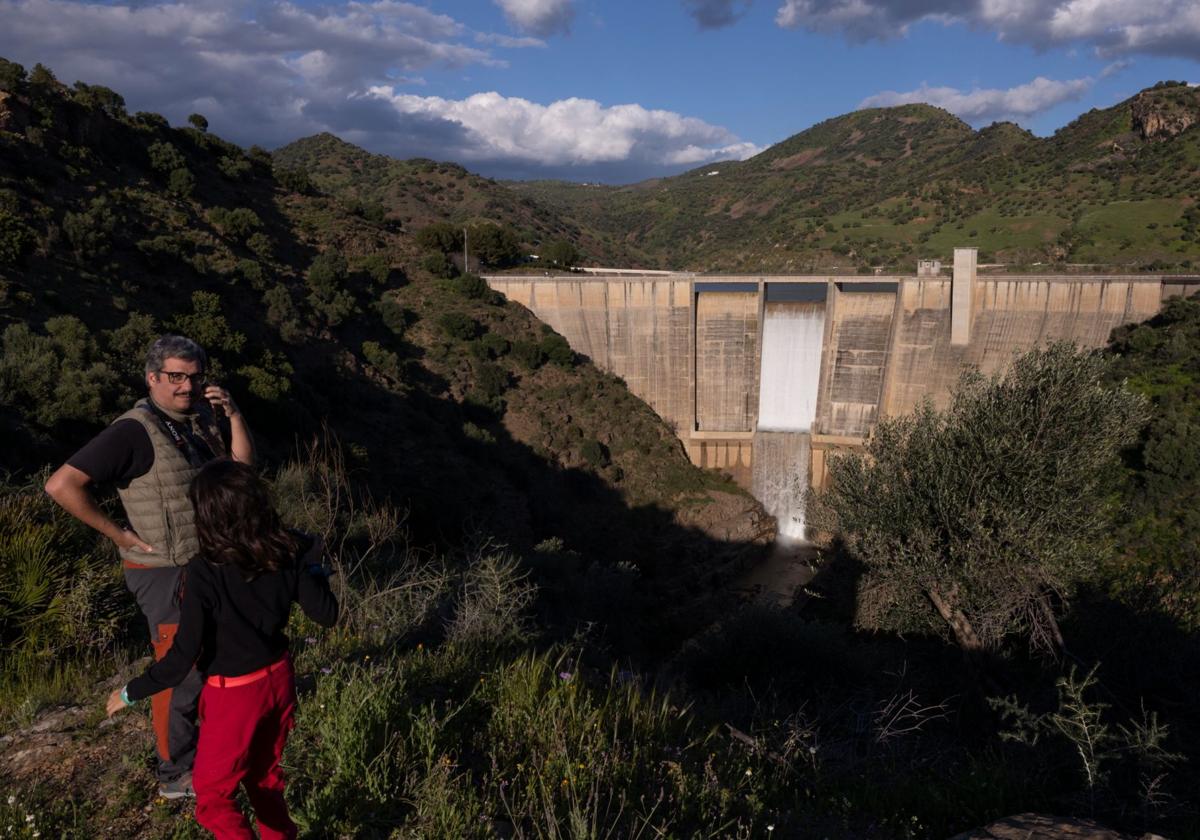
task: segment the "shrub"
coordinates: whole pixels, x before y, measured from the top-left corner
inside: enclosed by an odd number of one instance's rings
[[[1106,363],[1095,353],[1077,353],[1073,345],[1059,344],[1018,357],[1007,372],[988,379],[975,372],[962,375],[947,411],[937,412],[928,403],[911,415],[880,421],[864,452],[831,458],[829,488],[820,498],[813,517],[822,529],[842,536],[850,553],[864,564],[856,619],[861,626],[898,632],[931,631],[952,636],[966,651],[997,647],[1008,634],[1022,633],[1033,646],[1061,647],[1054,608],[1088,578],[1109,549],[1106,538],[1116,498],[1111,492],[1120,448],[1134,440],[1147,415],[1143,399],[1120,387],[1105,387]]]
[[[192,113],[187,118],[187,122],[196,129],[202,132],[207,132],[209,125],[208,120],[203,116],[197,113]]]
[[[133,119],[136,124],[152,129],[159,130],[166,130],[170,127],[167,119],[160,114],[153,112],[139,111],[134,114]]]
[[[522,254],[519,240],[514,230],[506,226],[491,224],[472,226],[468,231],[468,236],[470,255],[490,266],[502,267],[512,265],[520,261]]]
[[[196,341],[211,354],[217,351],[236,353],[240,352],[245,342],[244,334],[234,331],[229,325],[223,313],[220,296],[216,293],[197,291],[191,295],[192,313],[177,316],[169,325],[175,331]]]
[[[382,322],[394,335],[401,336],[405,332],[408,322],[408,314],[404,307],[393,299],[385,297],[379,302],[379,310]]]
[[[190,171],[185,168],[179,168],[171,171],[168,178],[167,188],[170,193],[180,198],[188,199],[192,195],[195,185],[195,180]]]
[[[96,259],[107,255],[111,249],[111,235],[117,224],[117,219],[107,198],[101,196],[92,199],[86,211],[82,213],[67,212],[64,217],[63,229],[77,256],[83,259]]]
[[[4,208],[0,208],[0,266],[10,265],[16,265],[34,244],[35,238],[33,231],[15,214]]]
[[[248,391],[255,396],[268,402],[277,402],[291,390],[291,384],[294,368],[283,354],[265,350],[257,363],[238,368],[237,373],[246,378]]]
[[[387,283],[392,273],[391,260],[386,252],[377,252],[364,257],[360,264],[360,269],[366,273],[374,283],[381,286]]]
[[[476,366],[473,395],[481,403],[498,410],[500,406],[500,399],[509,387],[509,378],[507,372],[496,364],[484,362]]]
[[[593,468],[598,468],[608,465],[610,461],[608,450],[598,440],[592,439],[588,439],[583,444],[581,448],[581,454],[585,461]]]
[[[302,330],[299,313],[293,302],[291,294],[287,287],[278,283],[264,294],[263,300],[267,308],[267,321],[279,329],[281,337],[290,343],[294,343],[302,339]]]
[[[564,368],[571,369],[575,364],[575,354],[566,339],[556,333],[551,333],[543,338],[540,343],[540,351],[549,362]]]
[[[246,246],[254,253],[263,260],[270,260],[273,256],[273,245],[271,239],[264,233],[260,231],[251,235],[246,241]]]
[[[147,149],[151,167],[161,173],[169,173],[175,170],[186,168],[186,160],[180,151],[173,145],[165,141],[160,141],[150,145]]]
[[[444,255],[461,250],[463,245],[463,232],[461,227],[447,222],[436,222],[418,231],[415,237],[415,241],[418,246],[425,250],[438,252]]]
[[[124,404],[144,394],[143,381],[145,356],[150,346],[161,334],[153,316],[135,311],[129,313],[125,325],[105,333],[106,355],[110,364],[127,390],[117,403]]]
[[[45,321],[46,335],[37,335],[24,323],[10,325],[4,330],[0,360],[0,402],[45,428],[50,428],[63,421],[76,420],[92,423],[101,423],[117,391],[118,379],[102,358],[96,342],[82,322],[71,316],[61,316]]]
[[[363,342],[362,349],[363,356],[369,364],[386,377],[394,381],[400,381],[402,377],[400,360],[396,353],[388,350],[378,343],[373,341]]]
[[[454,277],[458,272],[457,266],[446,255],[440,252],[435,252],[425,255],[421,260],[420,267],[435,277],[446,279]]]
[[[471,317],[459,312],[447,312],[439,317],[438,324],[442,331],[449,337],[463,341],[468,341],[474,338],[478,331],[478,325]]]
[[[531,584],[518,559],[509,555],[490,553],[473,560],[464,576],[454,604],[453,615],[447,629],[447,640],[458,645],[492,648],[503,647],[526,640],[530,630],[528,611],[536,597],[536,587]]]
[[[223,176],[233,181],[243,181],[249,176],[252,166],[251,162],[244,158],[227,155],[220,158],[218,162],[218,169]]]
[[[250,208],[241,207],[230,210],[224,208],[216,207],[208,211],[207,215],[210,222],[217,226],[226,235],[231,236],[238,240],[243,240],[253,231],[261,228],[262,224],[256,213]]]
[[[247,281],[254,290],[261,291],[265,288],[265,278],[263,270],[259,263],[250,259],[243,259],[238,262],[236,270],[239,276]]]
[[[302,194],[312,193],[313,186],[309,174],[303,169],[283,167],[277,167],[273,169],[274,178],[280,186],[289,191]]]
[[[12,93],[19,93],[25,81],[26,73],[25,68],[19,64],[0,57],[0,90]]]
[[[345,259],[340,253],[330,252],[315,258],[306,275],[306,283],[311,293],[308,298],[309,304],[325,321],[331,327],[339,324],[355,310],[355,299],[349,291],[342,287],[348,276],[348,267]]]
[[[505,338],[495,333],[489,332],[484,335],[480,341],[480,345],[488,357],[495,359],[503,356],[509,351],[509,343]]]
[[[34,66],[29,76],[29,82],[32,87],[41,88],[44,90],[59,87],[59,83],[55,75],[51,69],[38,62]]]
[[[574,265],[580,258],[579,252],[572,243],[567,240],[560,239],[548,243],[541,251],[540,258],[545,263],[563,268],[568,268]]]
[[[74,86],[73,99],[85,107],[98,110],[115,119],[123,119],[126,115],[125,101],[121,95],[106,87],[98,85],[89,85],[77,80]]]
[[[511,351],[512,357],[524,367],[530,370],[537,370],[545,361],[545,356],[541,347],[533,342],[522,340],[512,342]]]
[[[479,299],[490,293],[490,289],[486,281],[477,275],[468,273],[460,276],[456,281],[455,285],[458,291],[466,297],[470,299]]]
[[[161,264],[171,259],[182,259],[185,254],[185,249],[192,247],[190,242],[182,239],[173,234],[165,234],[141,240],[136,243],[137,249],[145,255],[151,263]]]

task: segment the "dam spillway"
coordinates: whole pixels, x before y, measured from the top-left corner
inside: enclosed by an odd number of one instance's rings
[[[1052,275],[978,274],[974,249],[956,249],[951,276],[926,268],[912,275],[873,276],[715,275],[629,272],[544,276],[494,275],[485,278],[493,289],[522,304],[566,338],[574,350],[619,377],[675,429],[693,463],[729,473],[779,518],[782,532],[793,528],[787,505],[804,504],[776,474],[802,472],[801,489],[824,484],[826,455],[832,450],[860,445],[880,418],[909,413],[925,399],[944,408],[961,371],[973,366],[986,375],[1002,370],[1016,354],[1055,340],[1071,340],[1084,347],[1104,347],[1113,328],[1153,317],[1168,297],[1200,292],[1198,275]],[[778,435],[804,436],[803,454],[793,451]]]

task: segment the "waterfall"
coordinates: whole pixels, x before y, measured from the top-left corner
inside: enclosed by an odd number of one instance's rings
[[[824,332],[825,308],[823,303],[767,303],[765,310],[762,343],[758,429],[765,431],[796,431],[809,432],[815,419]]]
[[[805,513],[808,488],[811,441],[810,434],[790,432],[760,432],[755,434],[752,476],[752,493],[778,521],[778,543],[785,544],[803,543],[805,539]]]
[[[824,300],[817,302],[783,301],[766,304],[763,324],[758,422],[754,445],[753,476],[753,493],[777,520],[780,542],[796,543],[805,541],[805,505],[808,491],[811,450],[811,433],[816,416],[825,322]]]

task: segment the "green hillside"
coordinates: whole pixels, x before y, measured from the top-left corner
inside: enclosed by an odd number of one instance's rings
[[[616,188],[598,188],[552,182],[510,183],[512,190],[571,216],[579,226],[616,240],[651,267],[705,271],[910,270],[920,258],[949,259],[954,246],[978,246],[982,262],[1024,269],[1034,265],[1097,264],[1128,269],[1188,269],[1200,264],[1196,197],[1200,189],[1200,89],[1169,81],[1104,111],[1091,111],[1047,138],[1037,138],[1011,124],[995,124],[977,132],[947,112],[923,104],[864,110],[825,121],[770,148],[748,161],[715,163],[676,177]]]
[[[319,189],[396,226],[415,231],[438,222],[449,222],[461,227],[488,223],[508,226],[516,232],[528,252],[535,252],[554,240],[569,240],[596,258],[619,259],[622,252],[611,247],[604,238],[526,196],[519,195],[494,180],[476,175],[456,163],[421,159],[399,160],[371,153],[325,132],[295,141],[275,151],[272,158],[281,164],[306,171]]]

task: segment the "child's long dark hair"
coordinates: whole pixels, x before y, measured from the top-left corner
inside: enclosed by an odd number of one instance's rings
[[[220,459],[205,464],[193,479],[189,488],[189,497],[195,511],[195,524],[201,552],[211,562],[218,565],[232,564],[237,566],[246,580],[251,580],[263,573],[280,569],[296,556],[299,545],[297,537],[285,530],[271,501],[267,485],[250,466],[231,460]]]

